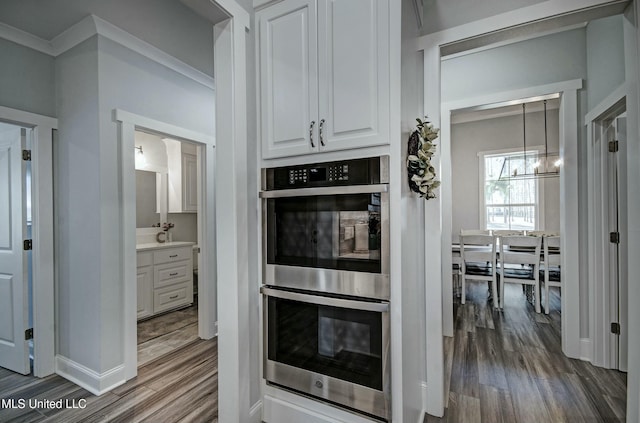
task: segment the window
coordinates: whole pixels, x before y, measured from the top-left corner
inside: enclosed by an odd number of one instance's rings
[[[499,180],[502,171],[507,175],[512,175],[515,171],[519,174],[524,174],[525,160],[527,169],[531,169],[535,161],[534,155],[535,151],[526,151],[532,155],[525,157],[522,151],[495,154],[491,153],[480,153],[481,190],[480,194],[484,225],[485,229],[495,229],[534,230],[538,228],[539,214],[539,203],[538,180],[534,178]]]

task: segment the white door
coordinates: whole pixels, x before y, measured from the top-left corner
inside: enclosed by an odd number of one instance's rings
[[[26,232],[26,188],[24,183],[25,165],[22,159],[22,152],[26,143],[26,130],[22,129],[21,133],[16,132],[15,136],[7,137],[0,137],[0,366],[22,374],[30,373],[28,341],[25,340],[25,330],[28,324],[28,302],[26,262],[23,243]]]
[[[320,150],[334,150],[389,144],[389,0],[319,0],[318,12],[319,119],[318,123]]]
[[[305,154],[317,150],[317,114],[318,92],[317,69],[317,21],[315,0],[286,0],[259,11],[256,15],[259,27],[259,35],[261,102],[260,112],[261,118],[262,154],[263,158],[272,158]]]

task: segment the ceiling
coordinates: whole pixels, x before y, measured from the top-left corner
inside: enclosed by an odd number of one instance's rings
[[[522,104],[526,102],[526,113],[542,112],[544,110],[543,97],[516,100],[505,103],[492,104],[461,110],[452,111],[451,116],[451,123],[456,124],[477,121],[522,114]],[[556,94],[544,97],[547,99],[547,111],[559,109],[560,103],[559,95]]]

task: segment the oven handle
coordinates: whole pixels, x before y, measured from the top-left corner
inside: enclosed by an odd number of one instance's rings
[[[315,196],[325,195],[348,194],[363,194],[388,192],[388,184],[375,184],[373,185],[357,185],[330,187],[321,187],[277,190],[269,191],[260,191],[259,196],[262,198],[275,198],[292,197]]]
[[[335,307],[346,308],[368,311],[379,312],[389,312],[389,303],[383,302],[382,303],[361,301],[305,294],[294,292],[279,290],[266,287],[261,287],[260,290],[263,295],[284,299],[303,302]]]

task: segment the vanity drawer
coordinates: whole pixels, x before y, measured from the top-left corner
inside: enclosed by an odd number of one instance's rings
[[[154,266],[154,288],[160,288],[166,286],[175,284],[186,280],[191,281],[193,269],[191,260],[184,260],[178,262],[159,265]]]
[[[154,313],[160,312],[184,305],[189,304],[193,301],[192,286],[188,283],[183,283],[173,286],[154,290]]]
[[[162,249],[157,251],[154,251],[153,256],[154,264],[168,263],[188,259],[192,257],[192,246],[187,247]]]
[[[138,252],[137,255],[137,267],[149,266],[153,264],[153,256],[152,252]]]

